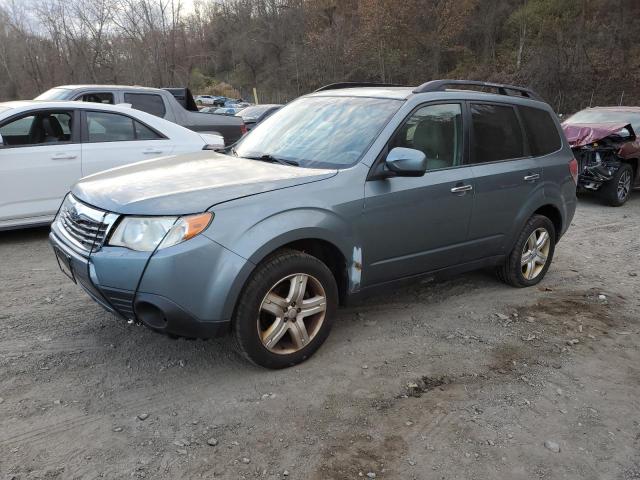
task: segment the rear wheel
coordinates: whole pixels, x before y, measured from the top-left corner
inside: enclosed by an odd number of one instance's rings
[[[603,197],[608,204],[612,206],[621,206],[627,201],[631,193],[633,182],[633,169],[631,165],[627,164],[622,164],[612,179],[604,185],[601,190]]]
[[[546,273],[552,261],[555,248],[555,228],[553,224],[547,217],[540,215],[533,215],[525,225],[519,237],[504,264],[498,268],[498,276],[504,282],[515,287],[526,287],[535,285],[540,282]]]
[[[242,292],[233,320],[234,335],[241,351],[251,362],[267,368],[283,368],[302,362],[313,354],[327,338],[334,318],[338,300],[338,292],[336,282],[329,268],[317,258],[298,251],[286,250],[273,255],[257,267]]]

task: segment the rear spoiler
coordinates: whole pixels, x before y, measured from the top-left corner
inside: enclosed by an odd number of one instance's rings
[[[181,87],[167,87],[162,89],[167,91],[172,94],[181,105],[187,110],[194,111],[198,112],[198,108],[196,104],[192,94],[189,88]]]

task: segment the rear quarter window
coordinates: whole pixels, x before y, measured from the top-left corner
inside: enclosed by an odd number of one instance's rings
[[[543,156],[555,152],[561,148],[561,139],[551,115],[548,111],[532,107],[518,106],[522,118],[529,142],[531,154],[534,156]]]
[[[166,111],[163,99],[160,95],[154,94],[130,93],[125,93],[124,97],[125,103],[131,104],[132,108],[140,110],[160,117],[164,117]]]

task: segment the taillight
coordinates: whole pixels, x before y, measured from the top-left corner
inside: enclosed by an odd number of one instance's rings
[[[246,125],[243,123],[241,126],[241,134],[243,135],[247,133],[248,131]]]
[[[578,161],[574,158],[572,158],[569,162],[569,168],[570,172],[575,184],[577,185],[578,181]]]

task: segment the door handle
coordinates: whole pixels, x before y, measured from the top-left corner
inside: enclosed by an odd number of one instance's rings
[[[535,173],[533,174],[529,174],[525,176],[524,175],[524,180],[528,182],[534,182],[540,179],[540,174]]]
[[[52,161],[53,160],[62,160],[73,159],[77,158],[77,155],[67,154],[55,154],[51,156]]]
[[[451,188],[451,193],[458,194],[464,194],[469,191],[473,191],[473,186],[471,185],[462,185]]]
[[[161,154],[164,152],[161,150],[155,150],[149,149],[142,152],[145,154]]]

